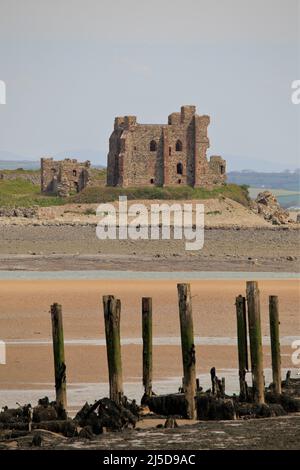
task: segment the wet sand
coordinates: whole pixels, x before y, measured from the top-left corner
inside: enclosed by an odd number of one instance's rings
[[[176,451],[183,450],[223,450],[227,449],[242,450],[299,450],[300,434],[300,413],[293,415],[263,419],[257,419],[233,421],[201,421],[196,423],[184,420],[177,420],[179,427],[173,429],[155,428],[157,424],[162,425],[166,420],[144,420],[137,423],[136,429],[128,430],[121,432],[115,432],[105,433],[95,437],[91,440],[73,438],[69,439],[60,435],[41,430],[38,432],[42,437],[42,449],[50,449],[63,450],[72,449],[118,451],[132,450],[172,450]],[[21,449],[34,450],[32,443],[33,434],[29,434],[25,437],[7,439],[0,442],[0,449]]]
[[[141,449],[153,450],[157,449],[172,450],[218,450],[232,449],[239,450],[245,449],[252,450],[285,450],[289,449],[299,450],[300,432],[300,416],[290,416],[285,417],[239,421],[203,421],[193,425],[180,426],[174,429],[146,429],[134,430],[121,433],[111,433],[102,435],[91,441],[83,441],[69,444],[62,440],[56,444],[56,449],[108,449],[112,450]]]
[[[27,401],[32,395],[31,390],[35,390],[39,395],[53,390],[53,362],[51,344],[51,327],[49,309],[50,303],[57,302],[63,304],[64,326],[66,350],[67,374],[71,398],[69,405],[77,406],[88,398],[95,399],[107,388],[107,371],[102,302],[102,294],[114,294],[122,300],[121,328],[123,371],[125,390],[140,396],[142,392],[141,385],[141,296],[153,297],[154,373],[154,389],[156,384],[157,392],[178,390],[182,373],[176,281],[122,281],[0,281],[0,323],[1,339],[7,341],[7,364],[0,366],[0,405],[9,400],[19,401],[16,396]],[[231,390],[237,383],[235,371],[237,366],[235,311],[234,303],[236,296],[245,292],[245,281],[191,281],[193,299],[194,329],[196,340],[197,369],[204,387],[209,386],[209,370],[214,365],[227,378],[228,386]],[[269,331],[268,316],[268,295],[278,295],[280,304],[282,348],[282,365],[284,369],[293,368],[291,342],[300,333],[300,315],[299,280],[277,281],[259,281],[262,307],[262,333],[264,337],[265,367],[270,370],[271,360],[268,342]]]
[[[296,228],[280,227],[233,227],[219,228],[210,227],[205,230],[203,249],[196,251],[186,251],[184,240],[98,240],[95,225],[85,225],[38,226],[30,225],[0,225],[0,270],[34,270],[38,271],[61,270],[122,270],[145,271],[246,271],[283,272],[299,272],[300,231]]]

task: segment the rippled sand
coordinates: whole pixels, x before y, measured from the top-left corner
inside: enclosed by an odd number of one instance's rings
[[[32,401],[41,395],[50,394],[54,397],[53,380],[53,365],[49,305],[55,301],[63,304],[64,326],[66,345],[67,376],[69,387],[69,405],[76,408],[87,399],[92,400],[107,393],[107,368],[102,303],[102,294],[114,294],[122,300],[121,320],[123,373],[126,394],[139,399],[142,393],[141,378],[142,372],[141,325],[141,296],[153,297],[154,371],[154,389],[159,393],[177,390],[180,384],[182,373],[176,281],[123,281],[0,281],[0,323],[1,339],[7,340],[7,365],[0,365],[0,405],[7,403],[11,405],[18,401]],[[245,292],[245,281],[191,281],[193,301],[194,327],[196,348],[197,370],[203,388],[209,387],[209,369],[215,365],[220,376],[225,376],[228,391],[235,391],[237,387],[237,363],[235,309],[234,304],[236,296]],[[271,379],[270,371],[271,361],[269,344],[268,295],[279,295],[280,307],[283,369],[294,368],[291,359],[292,349],[290,345],[300,331],[299,298],[299,280],[279,281],[259,281],[262,309],[262,330],[264,338],[264,359],[267,381]]]

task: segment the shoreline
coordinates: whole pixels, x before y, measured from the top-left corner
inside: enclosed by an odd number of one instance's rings
[[[124,271],[120,270],[116,271],[106,270],[83,270],[79,271],[69,270],[56,270],[48,271],[20,269],[14,270],[0,270],[0,281],[7,281],[11,280],[20,281],[25,280],[29,281],[40,280],[89,280],[93,281],[98,280],[134,280],[147,280],[151,281],[158,280],[179,280],[183,281],[204,280],[210,281],[251,279],[255,276],[255,280],[298,280],[300,277],[300,272],[284,272],[246,271],[174,271],[170,272],[166,271]]]
[[[72,255],[65,254],[57,255],[42,255],[14,254],[0,255],[0,277],[2,272],[8,271],[13,272],[85,272],[93,271],[96,273],[99,271],[131,273],[138,272],[161,273],[166,273],[178,272],[183,274],[188,272],[195,273],[212,273],[216,272],[225,273],[265,273],[281,273],[283,278],[290,273],[294,276],[300,273],[300,265],[297,255],[282,256],[277,258],[261,258],[247,259],[250,257],[228,258],[230,257],[218,258],[211,258],[210,256],[188,257],[184,257],[176,256],[176,260],[167,256],[163,258],[162,255],[149,257],[133,255],[80,255],[76,254]]]
[[[204,245],[201,250],[185,251],[185,240],[100,240],[96,238],[95,227],[90,225],[78,226],[34,226],[30,225],[20,226],[16,225],[6,226],[0,225],[0,270],[5,271],[65,271],[98,270],[107,271],[192,272],[232,271],[243,272],[291,272],[295,273],[300,271],[300,228],[276,227],[272,226],[246,229],[228,227],[224,228],[211,227],[204,232]]]

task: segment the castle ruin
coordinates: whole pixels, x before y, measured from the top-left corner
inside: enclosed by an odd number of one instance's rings
[[[110,136],[107,172],[107,185],[124,187],[147,186],[165,186],[188,185],[195,187],[209,188],[214,186],[223,184],[226,180],[226,161],[219,156],[211,156],[209,162],[207,158],[207,151],[209,147],[209,140],[207,134],[207,130],[210,120],[208,115],[196,115],[196,106],[182,106],[180,112],[172,113],[168,118],[168,124],[138,124],[136,116],[115,117],[114,130]]]
[[[66,159],[60,161],[56,161],[51,158],[41,158],[41,191],[45,193],[51,193],[62,197],[66,197],[73,193],[81,192],[90,182],[90,161],[79,162],[75,159],[66,158]]]

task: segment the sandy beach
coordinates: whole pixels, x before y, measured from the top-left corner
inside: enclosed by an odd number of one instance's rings
[[[154,373],[154,388],[160,393],[164,391],[177,391],[182,373],[176,281],[147,281],[143,280],[129,281],[40,281],[0,281],[0,323],[1,339],[7,342],[7,364],[0,366],[0,402],[27,400],[48,392],[54,396],[53,381],[53,367],[49,305],[58,301],[63,307],[67,370],[70,398],[69,405],[76,408],[88,398],[95,399],[102,393],[107,393],[107,372],[102,300],[102,295],[113,294],[120,298],[122,303],[121,331],[122,343],[123,376],[126,391],[138,398],[142,395],[141,376],[142,365],[141,328],[141,296],[153,297]],[[234,304],[236,295],[245,294],[245,281],[191,281],[193,299],[194,327],[197,361],[197,372],[204,387],[209,387],[209,370],[214,365],[227,379],[227,386],[232,391],[237,385],[237,363],[235,309]],[[262,309],[262,328],[266,377],[269,381],[271,361],[269,342],[268,295],[278,295],[280,304],[282,355],[282,370],[293,369],[291,343],[300,332],[299,297],[299,280],[275,281],[259,281]]]

